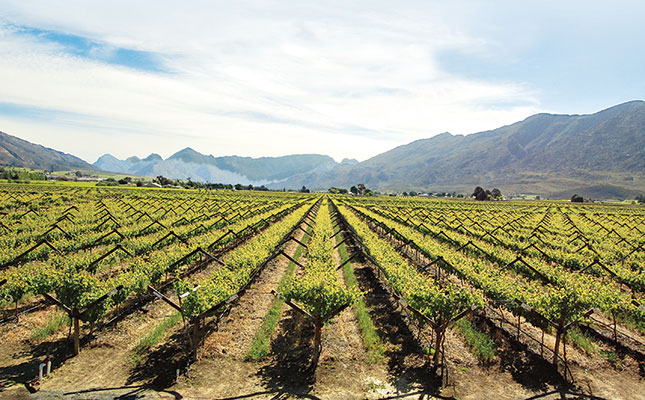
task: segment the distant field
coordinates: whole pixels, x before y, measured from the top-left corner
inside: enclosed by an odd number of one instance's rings
[[[125,178],[130,177],[136,180],[138,179],[143,180],[150,181],[153,179],[152,177],[135,175],[131,174],[125,174],[112,172],[96,171],[87,172],[89,175],[104,179],[113,178],[117,180]],[[51,175],[58,176],[68,176],[73,177],[76,171],[54,171]]]

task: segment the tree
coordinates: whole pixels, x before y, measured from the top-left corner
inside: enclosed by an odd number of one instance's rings
[[[475,200],[482,201],[487,200],[488,198],[486,191],[481,187],[479,186],[477,186],[474,190],[473,194],[470,196],[475,198]]]
[[[348,192],[348,190],[334,187],[330,187],[328,190],[329,193],[334,194],[347,194]]]
[[[359,194],[358,193],[358,188],[355,186],[351,186],[350,191],[355,195]]]
[[[155,181],[162,186],[173,184],[175,183],[175,182],[161,175],[153,179],[153,181]]]
[[[501,191],[497,188],[494,188],[491,192],[493,198],[496,199],[502,199],[502,195]]]
[[[301,193],[310,193],[310,190],[303,185],[301,189],[300,190]]]
[[[571,202],[577,202],[582,203],[584,201],[583,197],[577,194],[574,194],[571,198]]]

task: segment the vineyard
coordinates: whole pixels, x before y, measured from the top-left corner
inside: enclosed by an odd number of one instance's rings
[[[157,398],[421,398],[425,395],[455,398],[645,398],[645,209],[635,206],[578,204],[542,201],[495,202],[220,190],[173,190],[4,184],[0,188],[0,398],[102,398],[150,396]]]

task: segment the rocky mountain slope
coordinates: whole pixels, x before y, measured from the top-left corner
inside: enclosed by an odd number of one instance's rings
[[[95,171],[96,168],[79,158],[62,152],[29,142],[14,136],[0,132],[0,165],[40,169],[51,171],[79,170],[88,171]]]
[[[469,190],[476,185],[497,186],[508,191],[549,194],[591,185],[622,187],[622,197],[643,189],[645,168],[645,101],[632,101],[589,115],[565,115],[537,114],[517,123],[492,130],[464,136],[445,133],[401,146],[354,165],[340,165],[330,171],[300,175],[280,184],[290,187],[299,187],[304,184],[315,189],[324,189],[332,186],[345,187],[361,183],[378,190]],[[604,193],[603,197],[611,197],[611,193]]]

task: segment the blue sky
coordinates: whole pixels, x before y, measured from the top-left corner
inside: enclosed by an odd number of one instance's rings
[[[635,1],[452,1],[237,1],[193,1],[188,4],[164,1],[0,1],[0,131],[79,156],[91,163],[106,152],[122,158],[132,155],[144,157],[153,152],[166,157],[186,146],[213,155],[275,156],[300,153],[325,153],[339,160],[346,157],[363,160],[395,146],[448,131],[454,134],[467,134],[507,125],[539,112],[566,113],[591,113],[626,101],[645,98],[645,23],[645,2]]]
[[[90,38],[55,30],[47,30],[34,27],[7,24],[6,28],[12,31],[16,35],[39,40],[39,41],[60,46],[62,52],[89,60],[92,60],[111,65],[126,67],[149,72],[163,72],[163,61],[161,57],[155,53],[113,46],[108,43],[94,40]]]

